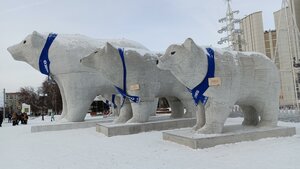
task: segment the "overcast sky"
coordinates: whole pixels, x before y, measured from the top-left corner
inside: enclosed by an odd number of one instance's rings
[[[29,86],[38,87],[46,77],[34,69],[26,63],[13,60],[6,48],[19,42],[27,35],[31,33],[35,30],[39,32],[51,32],[72,34],[77,33],[96,38],[125,38],[134,40],[141,43],[151,50],[156,51],[164,51],[171,43],[182,43],[186,38],[191,37],[200,45],[212,45],[218,47],[217,42],[222,36],[216,32],[222,25],[218,23],[218,19],[224,16],[226,11],[226,5],[225,0],[147,0],[149,1],[141,0],[0,0],[0,88],[1,92],[5,87],[7,92],[14,92],[18,91],[20,87]],[[254,12],[263,11],[264,27],[265,30],[274,29],[274,25],[273,12],[280,9],[281,5],[281,0],[232,0],[232,8],[240,10],[239,18]]]

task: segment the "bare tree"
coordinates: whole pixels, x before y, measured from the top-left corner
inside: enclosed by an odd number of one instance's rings
[[[52,109],[53,111],[57,113],[61,112],[62,108],[62,100],[60,92],[58,86],[55,82],[56,81],[50,80],[46,80],[42,83],[42,87],[40,88],[40,92],[44,94],[47,94],[46,100],[46,104],[48,109]]]
[[[58,86],[54,81],[50,81],[46,79],[42,84],[43,85],[36,90],[32,87],[24,87],[20,88],[20,101],[21,103],[25,103],[31,105],[31,111],[35,114],[43,110],[51,109],[55,112],[57,113],[61,112],[62,108],[62,101],[60,92]]]
[[[19,98],[21,103],[25,103],[31,105],[31,111],[36,114],[38,112],[42,109],[42,103],[37,91],[32,87],[24,87],[20,88],[20,98]]]

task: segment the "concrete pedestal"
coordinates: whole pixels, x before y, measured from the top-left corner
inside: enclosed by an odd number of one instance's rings
[[[244,141],[251,141],[271,137],[283,137],[292,136],[296,134],[296,129],[293,127],[280,127],[280,126],[273,128],[265,128],[249,127],[238,125],[231,125],[229,126],[225,126],[224,133],[220,134],[196,134],[196,132],[191,129],[182,129],[170,131],[163,132],[163,139],[187,146],[194,149],[202,148],[207,148],[223,144],[234,143]]]
[[[38,132],[51,131],[55,131],[68,130],[72,129],[87,128],[94,127],[99,123],[108,123],[113,121],[113,118],[107,118],[105,119],[89,120],[82,122],[69,122],[59,123],[59,122],[54,124],[42,125],[31,126],[31,132],[33,133]]]
[[[125,135],[134,134],[142,132],[153,131],[167,130],[171,129],[182,128],[190,127],[194,126],[196,122],[196,118],[184,118],[182,119],[167,119],[156,121],[151,121],[144,123],[133,123],[117,124],[111,123],[97,124],[96,129],[96,131],[102,133],[108,137],[120,135]]]

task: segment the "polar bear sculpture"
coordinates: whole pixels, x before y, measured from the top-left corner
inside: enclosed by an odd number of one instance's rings
[[[157,55],[145,50],[133,50],[129,48],[122,49],[118,49],[111,44],[107,43],[105,47],[97,49],[97,50],[81,60],[84,65],[96,69],[114,84],[118,89],[122,93],[131,100],[136,101],[131,104],[133,116],[128,122],[143,122],[147,121],[151,113],[155,112],[157,105],[157,98],[160,97],[168,97],[166,98],[174,97],[179,99],[187,109],[189,116],[192,116],[192,112],[196,112],[196,107],[193,102],[186,87],[179,82],[169,71],[163,71],[157,68],[156,64],[157,60]],[[172,111],[176,111],[173,104],[171,104]]]
[[[170,70],[175,77],[191,90],[192,96],[196,103],[201,103],[205,104],[205,125],[197,131],[200,133],[206,134],[215,133],[221,133],[225,122],[232,108],[235,104],[240,106],[244,112],[244,118],[243,125],[273,126],[277,126],[277,116],[279,109],[279,99],[280,83],[278,70],[271,60],[264,55],[259,53],[249,52],[237,52],[197,46],[192,39],[188,38],[182,45],[171,45],[166,51],[164,55],[159,60],[158,67],[164,70]]]
[[[66,35],[60,34],[56,36],[56,34],[41,34],[35,31],[29,35],[20,43],[8,48],[8,50],[15,60],[27,62],[29,64],[34,68],[44,73],[48,73],[58,84],[62,96],[63,104],[63,115],[69,121],[77,122],[78,121],[83,121],[85,117],[90,105],[95,97],[100,94],[105,97],[110,97],[112,93],[115,93],[115,89],[110,81],[106,80],[99,72],[84,66],[80,63],[80,59],[94,51],[100,46],[104,46],[106,41],[108,41],[117,46],[122,47],[126,47],[143,49],[147,49],[136,42],[124,39],[118,40],[97,40],[81,35]],[[124,108],[123,111],[131,111],[131,107],[127,108]],[[41,62],[42,55],[48,57]]]

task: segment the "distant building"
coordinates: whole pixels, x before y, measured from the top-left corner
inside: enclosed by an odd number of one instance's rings
[[[294,12],[294,15],[297,27],[298,27],[299,30],[300,28],[300,0],[290,0],[290,4],[292,11],[293,14]]]
[[[264,32],[265,48],[266,54],[271,60],[275,60],[276,43],[276,38],[277,38],[276,34],[276,30],[268,30],[270,31],[266,31]]]
[[[21,106],[21,112],[23,113],[27,113],[27,115],[30,115],[31,113],[31,106],[25,103],[22,103]],[[51,110],[51,109],[50,108],[50,110]]]
[[[299,46],[299,33],[296,28],[295,21],[296,16],[295,16],[290,7],[285,7],[278,11],[274,12],[274,16],[277,35],[277,44],[275,56],[274,60],[280,71],[281,83],[281,87],[280,106],[294,106],[298,104],[299,97],[299,82],[298,77],[299,71],[294,66],[294,60],[299,60],[300,55]],[[291,3],[295,2],[299,3],[299,0],[291,1]]]
[[[241,39],[242,39],[246,42],[241,45],[242,49],[242,51],[252,51],[259,52],[265,54],[266,54],[265,44],[264,35],[263,21],[262,16],[262,12],[260,11],[251,14],[243,18],[240,23],[240,29],[243,30],[243,34],[241,35]]]
[[[19,110],[20,112],[21,108],[21,104],[19,100],[20,96],[20,93],[16,92],[18,93],[6,93],[6,110],[7,108],[9,113],[15,112]]]

